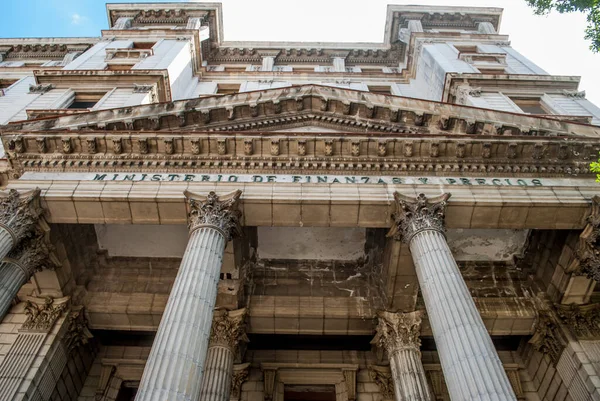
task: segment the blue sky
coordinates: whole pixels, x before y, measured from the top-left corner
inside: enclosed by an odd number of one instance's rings
[[[585,16],[580,14],[535,16],[524,0],[257,0],[221,0],[223,7],[225,40],[268,40],[348,42],[356,41],[371,42],[382,42],[387,4],[410,4],[497,7],[504,8],[501,33],[509,35],[514,48],[551,74],[582,76],[580,90],[586,90],[588,99],[600,106],[600,54],[591,53],[588,43],[584,40]],[[4,6],[0,26],[0,37],[47,37],[100,36],[100,30],[107,28],[107,18],[104,0],[0,0]],[[122,0],[129,3],[156,2],[149,0]]]

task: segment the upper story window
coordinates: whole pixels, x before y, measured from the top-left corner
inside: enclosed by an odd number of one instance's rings
[[[221,94],[225,95],[238,93],[240,89],[240,84],[223,84],[219,83],[217,86],[217,94]]]
[[[66,109],[92,109],[105,94],[106,96],[106,92],[75,92],[75,96],[74,96],[73,101]]]
[[[368,85],[369,92],[386,95],[391,95],[391,86],[389,85]]]
[[[542,115],[553,114],[549,107],[544,105],[540,97],[525,97],[509,96],[510,100],[516,104],[524,113],[538,115]]]
[[[150,49],[157,43],[155,42],[133,42],[132,48],[135,49]]]

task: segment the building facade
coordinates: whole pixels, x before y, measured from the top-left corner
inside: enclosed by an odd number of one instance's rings
[[[499,34],[501,9],[389,5],[383,43],[224,42],[220,3],[107,4],[109,27],[96,38],[0,39],[0,134],[4,148],[0,209],[0,400],[105,401],[385,401],[480,400],[577,401],[600,400],[600,297],[595,285],[600,278],[600,190],[589,167],[600,151],[600,109],[586,99],[575,76],[551,76],[511,47],[508,36]]]

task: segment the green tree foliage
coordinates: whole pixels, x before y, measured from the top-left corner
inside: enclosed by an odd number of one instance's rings
[[[600,182],[600,159],[596,162],[591,162],[590,164],[590,168],[592,172],[596,173],[596,181],[599,182]]]
[[[545,15],[556,9],[559,13],[581,12],[587,15],[587,20],[588,24],[585,30],[585,39],[591,40],[590,49],[595,53],[600,52],[600,0],[525,0],[533,8],[536,15]]]

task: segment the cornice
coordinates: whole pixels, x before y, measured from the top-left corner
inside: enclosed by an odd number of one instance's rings
[[[482,137],[449,136],[439,137],[418,134],[374,135],[343,132],[336,133],[268,132],[231,132],[225,133],[185,131],[173,132],[146,132],[140,135],[124,131],[116,131],[109,134],[94,132],[60,134],[50,133],[28,133],[5,139],[5,145],[14,167],[22,171],[123,171],[154,172],[162,168],[170,171],[191,172],[200,170],[233,173],[283,171],[290,174],[304,172],[320,173],[324,172],[407,175],[417,172],[441,175],[466,173],[476,176],[512,175],[519,176],[535,175],[542,177],[589,174],[589,162],[598,151],[597,141],[584,139],[565,142],[565,139]]]

